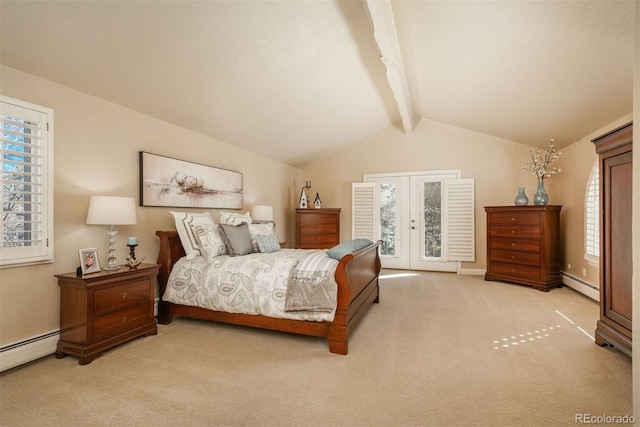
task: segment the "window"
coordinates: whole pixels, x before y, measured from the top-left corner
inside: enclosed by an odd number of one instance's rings
[[[22,265],[32,263],[53,261],[53,110],[3,96],[0,96],[0,113],[2,132],[2,223],[0,239],[0,266]]]
[[[598,160],[596,160],[591,170],[587,185],[585,200],[585,258],[589,263],[599,265],[600,245],[600,227],[599,208],[600,204],[599,183],[599,173]]]

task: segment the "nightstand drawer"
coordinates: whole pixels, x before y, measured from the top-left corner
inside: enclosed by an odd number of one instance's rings
[[[515,251],[495,250],[491,250],[489,256],[491,261],[495,261],[506,262],[516,264],[537,266],[538,270],[541,260],[540,253],[522,252]]]
[[[149,285],[149,280],[147,279],[123,285],[115,286],[95,291],[94,302],[94,310],[95,314],[99,314],[105,312],[132,305],[143,301],[148,303],[150,294]]]
[[[499,225],[492,225],[489,229],[489,235],[492,237],[502,237],[525,238],[530,238],[532,239],[537,238],[539,239],[541,235],[541,228],[538,226],[521,226]]]
[[[94,318],[93,340],[100,340],[112,337],[147,323],[152,316],[150,312],[150,306],[147,300],[136,305],[100,316]]]

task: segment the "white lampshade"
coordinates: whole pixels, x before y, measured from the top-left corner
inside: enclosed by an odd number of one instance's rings
[[[273,221],[273,210],[272,206],[259,205],[253,207],[251,216],[253,220],[262,221]]]
[[[91,196],[86,222],[87,224],[104,225],[132,225],[137,223],[135,199],[131,197],[99,196]]]

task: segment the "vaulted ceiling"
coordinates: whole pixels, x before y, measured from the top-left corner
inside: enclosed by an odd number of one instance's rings
[[[634,1],[621,1],[335,1],[321,0],[299,1],[0,1],[0,60],[3,64],[295,166],[338,150],[392,124],[410,133],[422,117],[529,145],[544,147],[552,137],[560,148],[633,111]]]

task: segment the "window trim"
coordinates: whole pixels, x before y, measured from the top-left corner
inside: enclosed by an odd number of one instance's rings
[[[590,265],[598,267],[600,263],[600,203],[599,160],[596,159],[591,169],[587,183],[584,202],[584,257]],[[597,252],[590,250],[591,245],[595,248]],[[594,231],[590,231],[590,227],[594,227]],[[590,202],[591,198],[596,199]],[[594,220],[593,224],[589,223]]]
[[[42,235],[39,253],[35,255],[22,253],[18,250],[12,250],[9,255],[0,249],[0,269],[47,263],[52,263],[54,259],[54,234],[53,230],[54,218],[54,113],[53,109],[5,96],[0,94],[0,108],[6,104],[23,109],[32,110],[40,114],[46,115],[43,125],[42,133],[43,144],[41,166],[43,170],[42,175]]]

